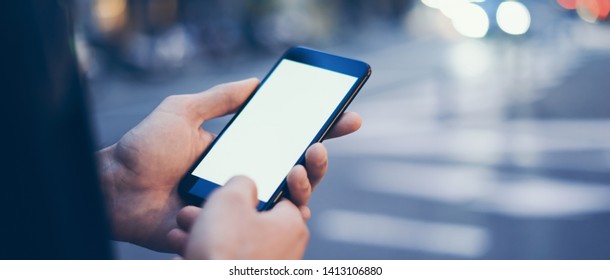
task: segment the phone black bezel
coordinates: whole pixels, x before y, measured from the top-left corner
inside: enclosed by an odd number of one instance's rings
[[[369,65],[364,62],[330,54],[304,47],[293,47],[286,51],[282,57],[277,61],[269,72],[232,118],[215,139],[194,163],[189,170],[183,177],[179,183],[178,190],[181,197],[187,204],[200,206],[206,199],[189,193],[190,190],[199,178],[193,175],[192,172],[203,159],[227,129],[239,115],[243,109],[266,81],[283,59],[287,59],[321,68],[349,75],[357,78],[357,80],[320,130],[309,145],[310,146],[318,142],[322,142],[327,133],[351,102],[371,74],[371,69]],[[258,210],[260,211],[270,209],[278,200],[281,195],[288,195],[286,178],[285,178],[267,202],[259,201]],[[305,164],[305,150],[295,164]]]

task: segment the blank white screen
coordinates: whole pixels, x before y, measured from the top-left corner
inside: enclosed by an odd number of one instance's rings
[[[232,176],[245,175],[253,179],[257,186],[259,200],[267,202],[291,169],[356,81],[356,77],[285,59],[283,59],[259,90],[191,174],[223,186]]]

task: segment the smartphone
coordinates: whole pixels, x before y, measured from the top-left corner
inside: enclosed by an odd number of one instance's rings
[[[350,103],[371,74],[370,66],[363,62],[302,47],[293,47],[285,52],[269,73],[217,137],[182,179],[179,185],[179,193],[186,202],[193,205],[200,205],[216,189],[222,186],[233,176],[246,175],[256,183],[259,203],[257,207],[260,211],[270,209],[282,196],[287,194],[286,176],[293,166],[304,163],[304,156],[308,147],[322,140]]]

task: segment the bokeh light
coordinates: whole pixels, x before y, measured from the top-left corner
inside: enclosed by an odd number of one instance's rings
[[[610,0],[557,0],[558,5],[565,9],[572,10],[576,10],[579,17],[583,20],[587,22],[594,23],[598,21],[602,21],[607,20],[610,13]]]
[[[590,22],[594,22],[600,20],[606,20],[610,12],[610,0],[576,0],[577,8],[577,12],[580,17],[584,20]]]
[[[489,17],[484,9],[478,5],[473,4],[477,2],[485,2],[482,0],[421,0],[422,4],[430,8],[438,10],[442,15],[451,20],[454,29],[462,36],[473,38],[484,38],[489,29]]]
[[[557,0],[557,3],[562,7],[569,10],[575,10],[577,6],[576,4],[577,0]]]
[[[500,4],[497,10],[496,15],[496,19],[499,27],[505,32],[512,35],[520,35],[526,33],[529,29],[531,21],[531,17],[529,11],[526,6],[519,2],[515,1],[505,1]]]
[[[477,5],[470,3],[465,3],[458,6],[451,16],[452,23],[457,32],[464,36],[472,38],[483,38],[487,34],[489,27],[489,19],[484,9]]]
[[[587,1],[579,0],[578,2],[577,0],[577,5],[576,10],[579,17],[583,20],[590,23],[594,23],[597,22],[598,18],[597,16],[599,8],[596,0],[591,1]]]
[[[121,28],[125,25],[127,17],[127,0],[107,0],[101,1],[99,0],[95,2],[93,11],[95,19],[101,30],[109,33],[114,32]]]

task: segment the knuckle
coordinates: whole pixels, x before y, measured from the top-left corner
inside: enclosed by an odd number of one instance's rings
[[[311,156],[313,157],[312,158],[310,162],[308,162],[308,167],[313,168],[316,170],[323,170],[327,168],[328,164],[328,157],[326,152],[322,150],[316,150],[315,154]]]
[[[176,111],[174,110],[183,111],[189,109],[188,107],[190,103],[191,102],[187,102],[188,96],[183,94],[181,95],[172,95],[165,97],[163,101],[161,102],[161,106],[168,110],[171,110]]]
[[[178,104],[181,102],[182,98],[182,96],[180,95],[172,95],[165,97],[163,101],[161,102],[164,104]]]
[[[309,180],[308,176],[306,172],[304,172],[304,176],[302,176],[300,184],[301,186],[301,191],[304,192],[305,195],[309,195],[309,193],[311,189],[311,184]]]

